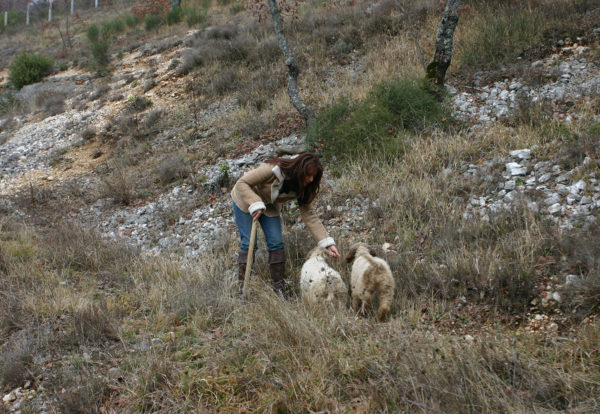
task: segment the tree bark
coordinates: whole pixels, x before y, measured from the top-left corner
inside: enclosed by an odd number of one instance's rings
[[[313,110],[300,96],[298,89],[298,76],[300,72],[299,66],[295,58],[289,49],[286,38],[283,32],[283,26],[279,7],[276,0],[268,0],[269,7],[273,22],[275,32],[278,42],[279,47],[283,54],[285,59],[285,63],[288,69],[288,84],[287,91],[293,105],[306,121],[309,130],[315,119],[315,114]]]
[[[28,2],[27,4],[26,19],[26,25],[29,26],[30,24],[30,9],[31,3]]]
[[[430,79],[434,79],[437,85],[443,86],[445,78],[446,72],[451,62],[453,45],[453,35],[459,19],[458,11],[462,4],[462,0],[448,0],[445,7],[444,13],[438,27],[436,38],[436,48],[434,58],[427,68],[426,78]]]

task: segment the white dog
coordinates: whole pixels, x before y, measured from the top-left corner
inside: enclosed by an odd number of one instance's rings
[[[350,250],[346,256],[346,261],[353,261],[351,273],[351,283],[352,305],[354,311],[364,313],[365,307],[371,304],[375,296],[378,296],[379,305],[376,316],[378,321],[382,321],[386,319],[391,310],[392,301],[394,296],[395,282],[388,264],[385,260],[374,256],[375,252],[367,245],[363,243],[356,243],[351,246]]]
[[[331,305],[337,308],[345,306],[347,301],[348,295],[347,288],[339,273],[328,265],[325,259],[327,253],[326,249],[320,247],[316,247],[309,252],[306,262],[303,265],[301,271],[300,286],[301,296],[304,301],[309,304],[314,305],[322,304]]]

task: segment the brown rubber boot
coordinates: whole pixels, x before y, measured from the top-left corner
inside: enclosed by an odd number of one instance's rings
[[[278,250],[269,252],[269,262],[273,288],[276,292],[286,296],[287,294],[285,287],[285,250]]]
[[[238,275],[239,295],[241,296],[243,292],[243,287],[245,276],[246,269],[247,265],[248,254],[247,250],[246,252],[240,251],[238,255]]]

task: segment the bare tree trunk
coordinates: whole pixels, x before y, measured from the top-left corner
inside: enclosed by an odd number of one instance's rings
[[[285,59],[285,63],[288,68],[288,86],[287,91],[293,105],[303,117],[307,123],[309,130],[315,119],[315,114],[311,106],[309,105],[300,97],[298,89],[298,76],[300,72],[299,65],[288,47],[287,40],[283,32],[283,26],[279,7],[276,0],[268,0],[269,8],[273,21],[275,33],[277,38],[279,47],[283,54]]]
[[[430,79],[434,79],[437,85],[443,86],[446,73],[451,61],[453,45],[453,35],[459,19],[458,12],[463,0],[448,0],[441,20],[439,24],[436,39],[436,48],[434,58],[427,68],[426,78]]]
[[[26,20],[26,24],[27,26],[30,25],[30,11],[31,3],[29,2],[27,3]]]
[[[4,13],[4,26],[6,27],[8,24],[8,13],[6,10]]]
[[[75,0],[71,0],[70,7],[70,14],[73,15],[75,14]]]
[[[67,48],[71,49],[72,47],[69,31],[69,13],[68,13],[66,8],[68,0],[65,0],[65,6],[66,28],[66,33],[65,37],[60,29],[60,25],[57,26],[63,43],[63,49],[65,52]],[[74,0],[71,0],[71,7],[73,7]]]
[[[51,22],[52,20],[52,9],[53,1],[51,0],[49,2],[48,17],[48,21]]]
[[[95,0],[95,7],[97,10],[98,6],[98,0]]]

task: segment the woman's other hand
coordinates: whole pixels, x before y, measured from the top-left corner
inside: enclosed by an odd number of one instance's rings
[[[264,210],[262,209],[258,209],[260,210],[256,210],[253,214],[252,212],[252,218],[254,222],[258,220],[262,214]]]
[[[339,252],[336,247],[335,245],[330,245],[332,246],[328,246],[327,249],[330,255],[331,256],[337,258],[341,257],[340,256]]]

